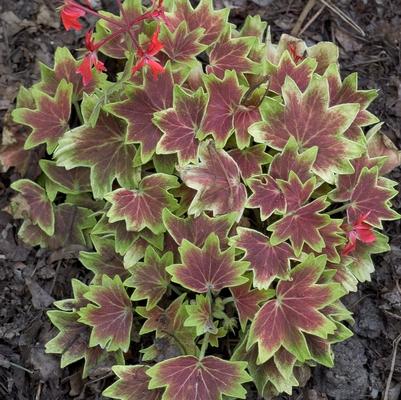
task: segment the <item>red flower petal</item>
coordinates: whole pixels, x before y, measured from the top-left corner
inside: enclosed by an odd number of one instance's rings
[[[356,234],[355,236],[354,232],[350,232],[349,237],[349,241],[343,249],[341,254],[345,256],[348,255],[355,250],[356,246]]]
[[[364,222],[362,226],[355,227],[355,231],[357,235],[357,238],[364,243],[371,243],[375,242],[376,238],[371,226],[365,223]]]
[[[81,24],[78,19],[84,16],[85,15],[85,11],[76,6],[66,4],[62,9],[60,15],[64,26],[67,31],[72,29],[78,31],[82,29],[83,28]]]
[[[92,74],[91,55],[87,54],[84,58],[81,64],[77,69],[76,72],[82,76],[84,86],[86,86],[91,82],[93,77]]]
[[[164,72],[164,67],[156,61],[154,60],[149,60],[147,63],[151,69],[153,76],[154,79],[157,80],[160,73]]]
[[[159,41],[158,37],[160,29],[159,26],[152,36],[150,44],[147,49],[146,54],[149,56],[153,56],[158,53],[162,48],[163,50],[164,45]]]

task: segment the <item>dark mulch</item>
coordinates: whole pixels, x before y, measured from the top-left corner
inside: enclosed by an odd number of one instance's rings
[[[67,297],[70,293],[69,282],[72,277],[79,277],[84,271],[73,261],[60,260],[60,254],[50,254],[45,251],[28,248],[19,241],[16,234],[18,224],[4,212],[0,213],[0,399],[36,400],[79,399],[100,399],[102,390],[109,382],[101,378],[102,371],[83,383],[79,376],[79,366],[73,366],[61,371],[58,358],[44,354],[44,344],[54,333],[45,315],[53,300]],[[401,387],[401,353],[395,356],[392,369],[393,342],[401,332],[401,291],[398,282],[401,277],[401,224],[397,221],[385,225],[385,230],[391,239],[392,252],[376,258],[376,270],[371,282],[360,285],[360,291],[347,297],[346,302],[355,315],[354,337],[346,342],[335,346],[336,364],[332,370],[319,367],[313,370],[305,389],[295,390],[293,395],[281,399],[314,400],[333,399],[340,400],[381,399],[391,370],[393,374],[388,400],[399,399]],[[310,43],[329,39],[340,45],[343,74],[358,71],[361,88],[380,88],[380,96],[370,109],[386,123],[383,130],[401,149],[401,29],[401,0],[338,0],[334,3],[349,15],[364,31],[364,37],[333,12],[325,8],[301,36]],[[51,64],[53,51],[59,45],[77,46],[81,38],[60,28],[53,0],[2,0],[0,5],[0,121],[12,103],[20,84],[30,85],[39,77],[38,60]],[[259,4],[247,0],[216,0],[222,6],[234,5],[232,16],[234,22],[241,23],[246,15],[259,13],[269,24],[275,40],[283,32],[291,31],[306,2],[301,0],[253,0]],[[14,172],[1,175],[0,186],[0,209],[6,207],[10,194],[9,183],[18,178]],[[319,0],[304,24],[321,8]],[[400,182],[401,170],[397,169],[390,176]],[[400,211],[401,200],[399,195],[393,203]]]

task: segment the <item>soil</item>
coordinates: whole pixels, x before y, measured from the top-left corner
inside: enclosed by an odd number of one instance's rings
[[[22,244],[16,236],[18,225],[6,212],[0,211],[0,338],[0,399],[21,400],[101,399],[101,392],[109,382],[102,369],[85,381],[81,381],[79,366],[74,366],[61,370],[58,358],[44,354],[44,344],[55,334],[45,314],[53,301],[70,296],[70,278],[75,277],[84,278],[82,269],[73,259],[67,260],[60,254],[29,248]],[[397,354],[396,349],[401,332],[401,223],[397,221],[385,224],[385,232],[389,235],[392,251],[375,259],[376,269],[371,282],[360,285],[360,290],[346,297],[346,304],[355,313],[354,338],[335,346],[335,366],[331,369],[320,367],[313,369],[305,387],[294,391],[293,396],[282,396],[278,399],[307,400],[348,400],[377,399],[396,400],[400,398],[401,384],[401,351]],[[324,7],[300,36],[310,44],[323,40],[331,40],[339,45],[343,74],[358,71],[360,87],[380,89],[380,95],[370,109],[385,123],[383,130],[401,149],[401,0],[338,0],[334,2],[360,29],[356,29],[328,7]],[[39,78],[38,60],[50,64],[56,46],[80,47],[82,36],[62,30],[55,9],[55,2],[50,0],[1,0],[0,8],[0,122],[13,104],[19,85],[29,86]],[[284,32],[289,33],[298,19],[306,2],[301,0],[216,0],[217,5],[233,7],[231,20],[239,25],[247,14],[260,14],[269,24],[275,40]],[[0,176],[0,209],[4,209],[11,194],[8,184],[18,178],[17,173],[10,171]],[[304,27],[323,6],[324,1],[318,2],[303,22]],[[390,173],[392,180],[401,181],[401,168]],[[401,196],[394,200],[395,209],[401,210]],[[385,388],[390,376],[389,389],[385,396]],[[113,1],[104,1],[104,6],[108,6]]]

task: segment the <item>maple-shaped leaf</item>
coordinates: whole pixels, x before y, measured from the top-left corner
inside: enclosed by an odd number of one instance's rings
[[[380,170],[380,169],[384,162],[384,159],[380,157],[375,158],[371,158],[365,154],[360,157],[356,159],[352,160],[353,171],[351,173],[342,175],[338,175],[336,182],[336,186],[333,191],[329,193],[329,197],[336,202],[345,202],[349,200],[356,185],[360,177],[362,171],[365,167],[369,169],[376,167]],[[383,178],[379,178],[380,182]]]
[[[185,306],[188,316],[188,318],[184,322],[184,326],[195,327],[196,329],[196,335],[199,336],[207,333],[215,334],[219,331],[213,321],[212,306],[210,300],[207,296],[201,295],[196,295],[196,300],[190,304]]]
[[[301,63],[296,64],[288,51],[284,51],[277,66],[270,64],[269,73],[269,89],[281,95],[281,89],[285,82],[286,77],[290,77],[302,92],[306,89],[310,82],[317,63],[313,58],[305,58]]]
[[[165,68],[165,72],[159,76],[155,81],[151,75],[151,71],[145,72],[143,86],[130,86],[127,90],[127,100],[115,103],[108,104],[104,109],[125,120],[127,124],[127,142],[140,143],[141,149],[141,158],[143,163],[148,162],[151,158],[162,135],[162,133],[159,129],[152,121],[155,112],[168,109],[173,106],[173,91],[174,81],[170,66],[167,64]]]
[[[180,245],[184,239],[185,239],[197,246],[202,246],[207,238],[211,233],[215,233],[219,238],[221,245],[224,246],[227,244],[227,240],[228,234],[237,217],[237,213],[226,214],[215,217],[210,217],[206,214],[202,213],[197,217],[180,218],[171,213],[170,209],[165,209],[163,212],[163,222],[169,233],[177,244]]]
[[[269,167],[269,174],[275,179],[288,180],[290,172],[293,171],[302,182],[306,182],[311,176],[312,167],[316,159],[318,148],[316,147],[304,150],[303,152],[299,153],[299,147],[295,139],[292,135],[288,141],[283,150],[275,155]]]
[[[171,175],[161,174],[155,174],[144,177],[139,185],[138,189],[131,190],[120,188],[106,195],[106,199],[113,205],[107,213],[110,222],[125,220],[128,230],[140,231],[146,227],[156,234],[162,233],[165,229],[162,222],[162,213],[164,208],[168,208],[171,210],[178,208],[178,204],[173,195],[168,192],[168,189],[174,188],[179,186],[177,178]]]
[[[141,365],[128,366],[122,365],[115,365],[112,369],[119,379],[105,390],[104,390],[102,394],[107,397],[120,400],[161,400],[162,396],[162,390],[158,389],[149,391],[148,386],[150,378],[146,373],[149,367]]]
[[[360,105],[359,112],[349,128],[345,132],[346,137],[352,140],[357,140],[364,139],[364,134],[362,127],[374,124],[379,121],[377,117],[370,113],[367,108],[373,100],[377,97],[378,93],[376,89],[368,90],[358,90],[358,77],[357,73],[349,74],[342,82],[339,69],[338,64],[333,64],[325,71],[329,86],[330,102],[330,106],[333,106],[348,103],[355,103]]]
[[[233,115],[233,122],[235,134],[237,145],[239,149],[245,149],[250,146],[251,137],[247,129],[255,122],[261,121],[262,117],[261,115],[260,108],[254,105],[244,106],[246,105],[238,104]],[[265,106],[262,104],[262,108]]]
[[[186,185],[191,188],[197,190],[197,193],[188,209],[188,213],[199,216],[202,211],[211,210],[213,215],[224,214],[231,212],[237,212],[242,215],[247,195],[245,186],[240,181],[240,171],[238,166],[232,158],[223,150],[216,149],[213,143],[210,141],[205,143],[200,147],[199,154],[201,162],[195,165],[188,165],[180,170],[181,178]]]
[[[298,176],[291,170],[288,180],[285,181],[281,180],[277,180],[277,183],[286,201],[286,211],[287,213],[295,210],[302,206],[311,196],[315,189],[317,185],[316,177],[312,177],[305,182],[302,182]]]
[[[237,236],[230,238],[230,244],[240,249],[245,251],[244,259],[250,263],[249,268],[253,270],[253,285],[259,289],[268,289],[274,279],[278,277],[283,280],[288,279],[290,270],[290,259],[296,258],[290,245],[284,242],[277,245],[272,245],[268,237],[261,233],[247,228],[237,227]]]
[[[199,248],[185,239],[183,240],[179,249],[182,264],[176,264],[168,267],[167,270],[172,276],[173,281],[188,289],[192,290],[198,293],[205,293],[210,290],[217,292],[226,287],[230,287],[237,286],[248,281],[243,275],[248,266],[248,262],[235,261],[235,248],[230,248],[221,252],[218,236],[213,233],[208,236],[203,247]]]
[[[177,85],[174,88],[174,94],[173,107],[166,110],[155,112],[153,122],[164,134],[158,143],[156,149],[157,154],[177,154],[179,163],[181,165],[196,161],[198,157],[198,150],[199,142],[196,137],[203,117],[207,99],[206,96],[201,88],[193,93],[189,93]]]
[[[18,108],[14,110],[12,114],[14,121],[30,127],[32,130],[25,142],[24,149],[30,149],[44,143],[46,144],[48,153],[52,153],[57,145],[59,140],[68,129],[71,110],[72,92],[72,84],[68,83],[63,79],[58,86],[54,98],[38,90],[33,89],[32,93],[35,100],[36,109],[22,108]]]
[[[80,167],[67,170],[65,168],[57,166],[56,162],[42,159],[39,163],[41,169],[50,180],[57,185],[57,190],[67,194],[78,194],[84,192],[91,192],[92,190],[90,182],[90,171],[88,168]]]
[[[315,73],[323,75],[328,67],[333,64],[337,64],[339,57],[339,50],[338,46],[331,42],[321,42],[316,44],[310,47],[306,48],[307,54],[308,56],[313,58],[317,61],[317,65]]]
[[[205,134],[212,134],[218,147],[223,147],[234,130],[234,114],[240,103],[244,90],[239,86],[237,75],[232,71],[226,71],[222,80],[213,75],[205,76],[204,79],[209,98],[202,126],[202,132]]]
[[[361,172],[358,181],[352,191],[349,204],[347,208],[347,215],[349,223],[353,223],[362,215],[366,215],[365,222],[378,228],[382,228],[382,220],[394,220],[401,217],[396,211],[392,210],[390,200],[397,194],[397,190],[393,186],[397,183],[384,181],[382,177],[382,183],[389,183],[386,185],[380,185],[378,181],[378,168],[376,167],[369,169],[365,167]]]
[[[113,279],[103,274],[101,285],[91,285],[89,291],[85,293],[85,297],[97,305],[89,304],[85,307],[80,309],[79,313],[80,317],[79,321],[87,325],[92,326],[92,330],[89,343],[90,348],[98,344],[109,351],[121,350],[127,353],[130,343],[130,337],[133,319],[133,314],[132,305],[124,287],[120,277],[116,275]]]
[[[53,325],[60,331],[56,337],[55,337],[46,344],[46,353],[61,354],[61,367],[63,368],[85,357],[86,349],[88,348],[89,328],[83,324],[79,322],[79,315],[75,312],[69,312],[54,310],[46,312]]]
[[[173,2],[174,9],[168,14],[168,21],[175,30],[184,20],[186,22],[190,32],[202,27],[204,30],[202,36],[199,42],[206,45],[210,45],[218,39],[228,19],[228,10],[224,8],[220,10],[214,10],[212,0],[201,0],[196,8],[193,10],[191,3],[185,0],[178,0]]]
[[[111,278],[118,276],[122,279],[129,277],[129,272],[124,267],[123,260],[121,256],[115,252],[114,239],[100,238],[92,235],[91,239],[96,251],[94,252],[81,251],[79,257],[80,262],[88,269],[94,273],[96,282],[101,282],[102,276],[106,275]]]
[[[370,281],[371,279],[371,275],[375,269],[375,265],[371,257],[372,255],[389,251],[390,247],[388,243],[388,237],[380,232],[375,231],[376,240],[375,242],[366,244],[361,242],[357,242],[356,248],[351,254],[351,262],[348,267],[352,274],[361,282]]]
[[[266,174],[255,177],[248,180],[248,186],[252,191],[252,195],[250,196],[246,205],[247,208],[260,208],[260,217],[262,221],[267,219],[274,213],[284,214],[286,207],[286,201],[285,197],[277,183],[271,176]]]
[[[54,230],[54,234],[50,236],[45,233],[37,226],[26,220],[23,223],[18,233],[24,242],[33,246],[39,245],[44,248],[55,250],[71,247],[79,248],[79,246],[87,247],[87,239],[84,233],[86,229],[91,228],[95,225],[96,221],[92,211],[86,208],[75,206],[71,204],[60,204],[54,208],[55,221]]]
[[[352,171],[350,160],[360,155],[361,151],[360,145],[347,139],[344,134],[355,118],[359,110],[359,104],[343,104],[329,107],[329,92],[327,79],[315,75],[306,90],[302,92],[291,79],[287,77],[282,89],[284,104],[274,99],[265,98],[266,107],[262,110],[264,121],[252,125],[249,129],[250,134],[254,137],[257,142],[265,143],[277,150],[283,150],[289,139],[292,135],[302,149],[318,147],[317,157],[313,165],[314,172],[328,183],[334,183],[335,173],[346,173]]]
[[[22,194],[25,201],[29,217],[33,224],[37,225],[49,236],[53,235],[55,222],[54,211],[52,203],[47,196],[45,190],[37,184],[27,179],[21,179],[11,184],[11,188]]]
[[[164,361],[150,368],[147,373],[151,378],[149,385],[150,389],[166,387],[165,391],[163,395],[163,400],[180,400],[197,399],[222,400],[222,394],[238,399],[244,399],[246,395],[246,391],[242,386],[242,384],[251,380],[251,378],[245,371],[247,364],[246,362],[236,362],[223,360],[213,356],[208,356],[201,359],[193,356],[181,356]]]
[[[209,64],[206,68],[207,74],[213,74],[222,79],[225,75],[225,71],[229,70],[233,70],[238,73],[249,73],[254,71],[257,64],[247,57],[252,47],[256,44],[257,40],[255,37],[245,37],[233,38],[232,35],[231,28],[227,27],[216,44],[212,48],[209,55]]]
[[[325,245],[320,230],[330,223],[330,217],[320,213],[327,207],[328,203],[325,196],[322,196],[309,203],[305,203],[313,193],[315,186],[315,178],[312,178],[303,184],[295,173],[290,173],[289,181],[279,181],[280,187],[283,194],[286,199],[287,207],[286,212],[281,219],[268,226],[267,230],[272,231],[270,243],[276,245],[290,239],[296,257],[299,256],[305,243],[311,248],[320,254]]]
[[[106,16],[108,20],[103,19],[99,19],[96,25],[96,31],[93,35],[97,42],[111,35],[115,35],[114,39],[108,40],[105,44],[100,47],[100,51],[110,57],[120,59],[125,58],[127,51],[132,51],[132,41],[131,37],[134,37],[137,42],[138,40],[139,32],[141,32],[143,28],[143,22],[136,24],[134,29],[131,28],[131,35],[127,32],[121,32],[117,36],[116,34],[127,22],[125,21],[133,21],[140,17],[143,13],[143,9],[141,1],[135,0],[127,0],[122,3],[122,7],[119,16],[103,10],[99,13]]]
[[[109,361],[112,365],[122,358],[118,352],[106,352],[98,346],[90,348],[89,343],[90,328],[79,322],[79,315],[75,312],[70,312],[51,310],[47,314],[52,323],[60,332],[45,345],[46,353],[57,354],[61,354],[61,369],[73,363],[82,359],[85,361],[82,376],[85,380],[91,372],[100,364],[105,368],[105,362]]]
[[[173,263],[173,254],[170,252],[165,253],[161,258],[152,247],[148,246],[146,250],[144,262],[138,263],[129,270],[131,275],[124,283],[124,285],[135,289],[130,299],[135,301],[147,299],[147,309],[153,308],[160,300],[165,293],[169,284],[170,280],[165,268]]]
[[[82,99],[84,92],[89,94],[93,92],[98,84],[103,80],[104,75],[96,71],[94,73],[94,77],[88,85],[84,86],[82,80],[82,75],[78,74],[76,71],[81,62],[75,59],[67,47],[60,48],[57,48],[54,57],[54,67],[50,68],[44,64],[40,63],[39,65],[41,77],[41,81],[33,86],[35,88],[52,96],[56,94],[58,85],[63,79],[72,84],[73,88],[72,93],[72,102]]]
[[[344,234],[344,231],[341,227],[343,220],[339,219],[331,219],[330,222],[319,231],[324,241],[325,245],[321,252],[327,256],[328,261],[335,263],[339,263],[341,258],[338,252],[338,247],[344,244],[346,241]]]
[[[177,63],[190,64],[195,61],[196,63],[196,56],[206,49],[206,45],[201,44],[204,31],[201,27],[190,31],[186,21],[182,21],[172,33],[165,25],[161,25],[160,36],[160,40],[163,45],[162,51],[166,54],[173,64]]]
[[[245,20],[243,25],[240,31],[240,36],[244,37],[247,36],[253,36],[258,38],[262,41],[267,26],[266,22],[261,20],[261,16],[259,15],[248,15]]]
[[[59,141],[59,146],[55,153],[57,165],[70,169],[78,167],[90,167],[90,177],[94,198],[103,198],[104,195],[112,190],[112,184],[116,178],[123,187],[130,187],[134,181],[134,173],[133,162],[136,150],[135,145],[126,143],[126,136],[124,124],[118,119],[113,116],[101,111],[96,124],[93,128],[86,124],[67,132],[63,138]],[[92,108],[89,103],[88,108]]]
[[[259,304],[263,302],[272,297],[272,293],[268,291],[255,289],[251,289],[251,281],[239,286],[230,288],[230,290],[234,299],[234,303],[237,310],[242,331],[245,331],[246,327],[247,321],[252,321],[259,309]]]
[[[316,284],[323,272],[326,262],[326,256],[315,257],[310,254],[306,259],[291,271],[290,276],[291,280],[279,282],[276,289],[276,299],[268,300],[256,315],[251,325],[247,346],[248,350],[254,343],[258,343],[258,363],[262,363],[270,359],[281,346],[294,355],[301,362],[311,357],[305,338],[304,333],[308,333],[323,338],[334,332],[336,328],[335,324],[319,310],[332,303],[344,294],[339,284]]]
[[[262,172],[262,165],[268,164],[273,158],[266,152],[266,146],[262,144],[258,144],[247,148],[242,149],[234,149],[229,151],[228,153],[234,160],[240,168],[241,175],[244,180],[250,178],[255,175],[260,175]]]
[[[258,107],[241,105],[241,100],[244,94],[244,90],[239,84],[237,76],[234,71],[226,71],[222,80],[213,75],[206,75],[203,77],[205,86],[207,90],[209,99],[200,131],[198,136],[202,138],[211,133],[218,147],[224,147],[231,134],[235,131],[238,147],[243,149],[249,146],[250,136],[247,129],[254,123],[261,120],[261,115]]]

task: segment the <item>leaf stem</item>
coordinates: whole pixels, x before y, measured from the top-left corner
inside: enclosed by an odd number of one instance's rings
[[[173,292],[179,296],[183,293],[178,289],[178,288],[171,284],[168,285],[168,286]]]
[[[72,102],[74,103],[73,104],[77,114],[79,120],[82,125],[85,123],[83,117],[80,107],[80,106],[77,100],[76,100]]]
[[[205,354],[209,344],[209,339],[210,333],[208,332],[204,335],[202,344],[199,357],[200,360],[204,358]],[[210,288],[206,294],[206,296],[208,300],[210,305],[212,306],[213,302],[212,294],[210,290]]]
[[[326,213],[327,215],[331,215],[347,210],[350,205],[348,202],[347,204],[345,204],[341,206]]]
[[[231,302],[234,302],[234,298],[232,297],[228,297],[226,298],[221,302],[225,305]]]
[[[208,331],[204,336],[201,349],[200,352],[199,359],[202,360],[204,358],[206,351],[208,347],[209,341],[209,337],[210,333]]]

